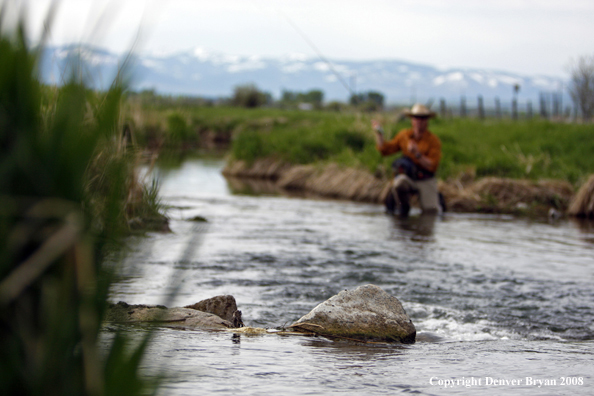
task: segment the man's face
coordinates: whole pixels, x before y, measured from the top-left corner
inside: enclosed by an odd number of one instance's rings
[[[412,117],[411,120],[412,125],[415,137],[416,138],[420,138],[423,133],[427,130],[429,118],[427,117]]]

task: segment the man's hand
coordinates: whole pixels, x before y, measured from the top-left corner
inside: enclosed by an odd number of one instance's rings
[[[408,149],[409,153],[413,155],[416,159],[418,164],[419,164],[424,168],[430,171],[433,167],[433,162],[429,157],[425,156],[423,156],[421,152],[419,150],[417,144],[414,140],[410,140],[408,144]]]
[[[376,120],[372,120],[371,123],[372,123],[372,127],[376,132],[383,133],[382,128],[380,122]]]
[[[375,120],[372,120],[372,126],[376,133],[376,143],[378,147],[380,147],[384,145],[384,139],[383,130],[379,121]]]
[[[417,159],[421,157],[421,153],[419,152],[417,144],[414,140],[410,140],[408,144],[408,151],[417,158]]]

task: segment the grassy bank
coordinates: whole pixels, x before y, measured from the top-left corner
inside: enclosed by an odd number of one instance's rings
[[[456,178],[465,173],[478,177],[491,176],[537,180],[546,178],[567,180],[575,185],[583,182],[588,175],[594,172],[594,157],[588,154],[594,152],[594,127],[590,125],[567,125],[538,120],[513,122],[509,121],[483,121],[467,119],[433,120],[430,130],[442,140],[443,156],[438,175],[443,179]],[[369,125],[371,117],[367,115],[318,116],[304,118],[291,125],[282,123],[264,131],[253,128],[241,130],[235,137],[231,151],[234,158],[250,162],[258,158],[271,156],[295,164],[323,162],[336,163],[351,167],[360,167],[379,175],[388,173],[395,155],[383,159],[376,151],[374,137]],[[385,123],[389,136],[396,134],[400,129],[410,127],[407,121]]]
[[[394,156],[383,158],[377,153],[370,121],[375,117],[382,119],[389,137],[410,125],[407,119],[402,120],[397,113],[370,114],[270,109],[252,109],[221,107],[204,107],[145,103],[136,98],[127,104],[128,118],[135,129],[139,143],[150,147],[152,142],[159,141],[161,146],[182,147],[192,144],[199,145],[201,139],[211,139],[217,135],[231,144],[230,153],[234,159],[250,162],[262,158],[273,158],[293,164],[334,163],[367,170],[375,174],[388,174]],[[578,185],[584,182],[589,174],[594,173],[594,124],[568,124],[536,119],[514,121],[510,120],[444,119],[431,120],[430,129],[441,139],[443,146],[443,157],[439,172],[440,179],[457,178],[463,173],[481,177],[491,176],[530,179],[562,179]]]
[[[493,176],[513,178],[540,179],[565,179],[575,185],[582,184],[590,173],[594,173],[594,157],[590,155],[594,149],[594,125],[590,124],[583,125],[559,123],[536,119],[528,121],[500,121],[490,120],[486,121],[456,119],[452,120],[434,120],[432,130],[442,139],[444,156],[440,171],[442,178],[452,177],[467,169],[474,171],[477,177]]]

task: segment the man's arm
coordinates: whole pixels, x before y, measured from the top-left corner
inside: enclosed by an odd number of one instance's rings
[[[396,135],[392,140],[386,141],[384,135],[382,127],[378,121],[373,120],[372,125],[376,133],[376,142],[378,151],[384,156],[392,154],[401,151],[400,141],[401,139],[399,138],[400,134]]]
[[[420,153],[418,149],[417,143],[413,140],[409,141],[408,146],[408,152],[415,158],[415,162],[427,170],[431,172],[436,172],[441,158],[441,143],[438,138],[434,138],[428,151],[424,154]]]
[[[415,158],[417,163],[427,170],[434,172],[434,169],[436,169],[436,165],[433,159],[427,156],[421,154],[415,141],[411,140],[409,143],[408,150]]]

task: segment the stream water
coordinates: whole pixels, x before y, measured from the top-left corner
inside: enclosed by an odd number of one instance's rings
[[[588,395],[594,391],[594,287],[594,226],[572,220],[549,222],[488,215],[447,213],[429,218],[415,212],[406,220],[387,215],[379,205],[268,194],[233,193],[238,187],[221,177],[221,160],[190,160],[175,169],[159,169],[163,202],[169,206],[172,234],[155,233],[129,238],[130,252],[124,264],[122,279],[113,287],[111,300],[139,304],[187,305],[220,294],[234,295],[247,326],[274,328],[292,323],[318,304],[341,291],[366,284],[376,284],[400,300],[418,330],[416,345],[363,344],[315,337],[267,335],[250,336],[219,332],[157,328],[143,368],[148,374],[164,370],[171,376],[160,389],[163,395],[298,395],[418,393],[432,395],[473,394]],[[144,335],[146,327],[123,327],[132,337]],[[188,221],[195,216],[203,216],[208,222]],[[171,287],[176,287],[175,297],[170,298]],[[107,333],[119,327],[108,326]]]

